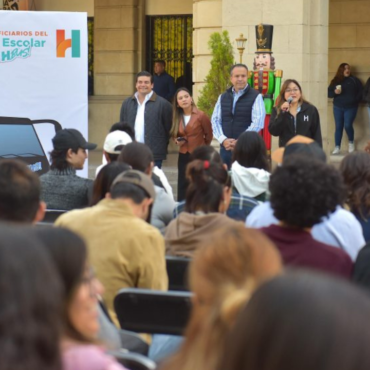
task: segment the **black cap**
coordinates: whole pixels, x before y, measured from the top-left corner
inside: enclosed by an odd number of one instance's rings
[[[53,144],[55,150],[78,149],[79,148],[91,150],[95,149],[97,146],[97,144],[87,142],[80,132],[75,129],[63,129],[58,131],[52,140]]]
[[[274,25],[260,24],[255,26],[256,34],[256,45],[257,49],[256,53],[268,53],[272,54],[272,50],[273,30]]]

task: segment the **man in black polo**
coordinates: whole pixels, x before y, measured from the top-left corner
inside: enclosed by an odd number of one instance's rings
[[[254,131],[258,132],[264,127],[265,109],[262,95],[248,85],[248,69],[246,65],[242,64],[236,64],[231,68],[230,75],[230,81],[233,86],[220,95],[217,102],[211,119],[214,136],[220,143],[220,154],[224,163],[230,168],[231,164],[232,153],[239,135],[245,131]]]
[[[136,81],[136,93],[124,101],[121,108],[120,117],[120,122],[126,122],[135,129],[135,135],[136,141],[143,143],[149,146],[154,155],[155,166],[161,168],[162,162],[167,157],[167,148],[169,140],[169,134],[172,124],[172,106],[168,101],[156,94],[153,90],[153,77],[149,72],[143,71],[137,74]]]
[[[171,102],[176,90],[174,78],[165,71],[166,63],[164,60],[157,60],[154,65],[154,74],[153,78],[154,84],[154,90],[156,94],[162,97]]]

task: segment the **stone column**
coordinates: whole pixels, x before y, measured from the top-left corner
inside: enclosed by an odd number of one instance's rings
[[[222,0],[193,0],[193,26],[194,30],[193,35],[193,51],[194,55],[193,64],[193,79],[194,83],[193,90],[193,95],[196,102],[200,91],[204,84],[204,80],[209,71],[211,58],[210,51],[208,47],[208,42],[211,34],[215,32],[222,32]]]
[[[97,143],[101,146],[111,125],[119,120],[119,111],[123,99],[134,92],[135,80],[135,75],[142,67],[142,29],[144,14],[143,0],[95,0],[94,14],[95,18],[94,39],[94,97],[90,98],[89,105],[89,124],[90,140]]]

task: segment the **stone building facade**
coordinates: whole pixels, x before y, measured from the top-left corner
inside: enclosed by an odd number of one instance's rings
[[[134,91],[134,75],[145,66],[146,45],[145,40],[145,19],[146,15],[185,14],[193,14],[193,68],[194,94],[196,101],[209,67],[210,57],[207,44],[210,34],[217,31],[228,30],[235,49],[235,59],[238,60],[235,39],[241,32],[248,39],[242,61],[252,67],[255,49],[255,35],[254,26],[259,23],[273,24],[275,28],[274,32],[273,49],[277,68],[284,71],[283,79],[294,78],[301,82],[305,97],[319,109],[325,148],[329,151],[333,146],[334,121],[332,111],[332,102],[327,99],[327,86],[340,63],[347,62],[353,67],[353,73],[365,83],[370,74],[370,39],[367,35],[370,28],[370,0],[215,0],[184,0],[180,1],[166,0],[66,0],[62,2],[57,0],[35,0],[36,10],[58,10],[87,11],[90,16],[94,16],[94,94],[89,101],[89,129],[90,139],[101,146],[104,137],[110,125],[118,120],[121,101]],[[362,148],[370,134],[369,119],[366,106],[362,104],[355,122],[355,139],[357,147]],[[348,143],[343,139],[344,151]],[[274,139],[273,146],[278,145]]]

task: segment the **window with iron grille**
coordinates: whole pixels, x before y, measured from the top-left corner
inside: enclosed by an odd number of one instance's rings
[[[192,44],[193,26],[193,15],[168,15],[164,16],[146,16],[146,43],[147,47],[146,54],[146,69],[153,74],[154,61],[163,59],[166,63],[166,69],[167,73],[174,77],[176,83],[176,87],[187,87],[191,92],[192,88],[192,68],[193,48]]]

